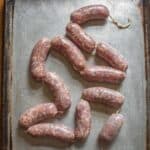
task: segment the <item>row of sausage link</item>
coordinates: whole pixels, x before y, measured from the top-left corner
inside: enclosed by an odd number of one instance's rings
[[[110,107],[119,108],[123,104],[124,96],[123,96],[118,92],[106,88],[100,87],[95,87],[86,89],[82,92],[82,96],[85,100],[81,99],[76,108],[75,118],[76,126],[74,131],[70,128],[62,124],[44,123],[40,123],[42,122],[49,119],[57,117],[58,111],[54,103],[47,103],[39,104],[25,111],[20,117],[20,118],[19,122],[21,126],[27,129],[27,133],[33,136],[38,137],[44,137],[55,138],[61,141],[66,141],[64,142],[70,143],[74,142],[76,140],[83,140],[87,138],[90,132],[91,126],[91,110],[90,106],[88,102],[94,102],[106,105]],[[123,123],[120,123],[117,119],[115,123],[114,124],[113,119],[108,119],[109,125],[107,125],[108,123],[105,124],[103,128],[101,133],[100,136],[103,136],[103,140],[110,141],[111,141],[111,139],[107,139],[111,134],[113,140],[113,135],[116,136]],[[122,116],[120,122],[123,122],[123,118]],[[120,114],[117,114],[113,116],[117,117]],[[116,125],[111,125],[114,127],[108,127],[112,124],[111,123]],[[113,117],[114,121],[115,121],[115,117]],[[106,140],[105,138],[106,135]]]
[[[19,120],[19,124],[26,129],[27,129],[27,133],[33,136],[38,137],[44,137],[55,138],[61,141],[68,142],[66,143],[71,143],[76,140],[79,140],[84,139],[89,135],[91,127],[91,111],[90,106],[88,102],[84,100],[81,100],[78,104],[76,108],[75,119],[76,125],[75,130],[72,129],[62,124],[44,123],[40,123],[44,121],[55,117],[56,119],[58,112],[58,111],[54,103],[45,103],[39,104],[27,110],[21,115]]]
[[[76,108],[76,113],[75,118],[76,122],[76,126],[74,130],[62,124],[44,123],[40,123],[46,120],[52,118],[56,118],[58,114],[63,114],[71,105],[71,98],[68,87],[64,83],[64,82],[56,73],[46,70],[45,66],[45,62],[48,54],[51,49],[58,53],[64,56],[70,63],[77,72],[79,72],[82,77],[88,81],[96,82],[119,83],[124,79],[126,75],[125,72],[128,67],[127,62],[117,51],[109,45],[103,42],[97,44],[82,28],[80,25],[92,20],[100,20],[98,19],[106,20],[109,15],[109,12],[106,6],[100,5],[91,5],[79,9],[75,11],[71,14],[71,22],[67,25],[66,29],[66,33],[67,37],[58,36],[54,38],[50,41],[48,38],[44,38],[38,41],[34,47],[32,53],[30,61],[30,71],[34,79],[43,83],[46,84],[49,89],[53,94],[54,98],[54,103],[48,103],[40,104],[36,106],[25,111],[20,117],[19,121],[20,125],[27,129],[27,133],[33,136],[40,137],[47,137],[59,139],[59,140],[71,143],[77,140],[83,140],[89,135],[91,127],[91,110],[88,102],[94,102],[118,109],[121,107],[124,101],[124,97],[120,93],[113,90],[101,87],[94,87],[83,90],[82,97],[84,99],[79,102]],[[113,114],[108,120],[102,129],[100,134],[100,138],[104,141],[111,141],[117,134],[123,123],[124,119],[122,115],[118,114]],[[85,52],[92,53],[96,48],[96,55],[99,57],[104,59],[111,67],[101,66],[86,66],[86,60],[80,49]]]
[[[63,81],[56,73],[51,73],[53,72],[46,71],[44,64],[50,48],[50,45],[55,49],[61,54],[65,56],[73,66],[74,70],[80,71],[81,76],[85,79],[89,81],[95,81],[113,83],[118,83],[124,79],[125,77],[125,73],[121,71],[111,68],[112,67],[101,66],[85,67],[85,59],[83,55],[80,51],[72,42],[65,38],[61,37],[57,37],[52,40],[51,45],[48,39],[44,38],[37,43],[33,49],[32,56],[31,54],[30,70],[32,75],[36,80],[40,80],[43,81],[54,94],[54,96],[55,102],[60,112],[62,112],[70,107],[71,103],[71,99],[68,88],[65,85]]]

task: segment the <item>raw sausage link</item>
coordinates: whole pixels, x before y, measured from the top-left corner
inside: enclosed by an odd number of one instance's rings
[[[94,50],[96,43],[91,37],[84,32],[84,31],[78,24],[74,23],[69,23],[66,28],[67,34],[67,35],[75,44],[79,46],[79,48],[80,48],[85,51],[89,53],[90,53]]]
[[[106,20],[106,19],[109,15],[109,11],[107,7],[103,5],[88,5],[90,6],[86,6],[74,11],[73,13],[72,11],[71,17],[71,21],[78,24],[82,24],[88,21],[95,20]]]
[[[62,79],[60,78],[59,77],[56,73],[48,72],[47,73],[46,71],[45,76],[43,79],[44,82],[48,87],[53,94],[54,98],[54,103],[55,103],[57,108],[59,112],[59,113],[63,113],[65,111],[70,107],[71,103],[71,97],[69,91],[69,90],[65,85]]]
[[[87,101],[81,100],[77,106],[76,109],[76,114],[75,118],[76,122],[75,134],[75,138],[78,140],[80,140],[84,139],[89,135],[91,127],[91,111],[89,103]]]
[[[113,141],[116,136],[117,136],[124,122],[124,116],[120,114],[112,114],[104,125],[100,133],[99,138],[99,142],[102,143],[109,143]]]
[[[114,69],[110,67],[102,66],[94,66],[90,67],[87,67],[82,71],[80,73],[82,77],[88,81],[99,82],[115,83],[116,84],[120,83],[125,77],[126,75],[124,72]]]
[[[101,58],[102,58],[107,62],[113,67],[122,71],[126,71],[127,67],[128,69],[128,65],[127,61],[123,58],[123,56],[118,53],[117,54],[117,50],[113,48],[109,45],[103,42],[102,42],[98,44],[97,43],[96,54],[96,55],[100,57]]]
[[[27,128],[35,124],[41,122],[39,121],[43,121],[47,119],[55,117],[57,113],[57,109],[55,105],[56,104],[50,103],[42,103],[44,104],[39,104],[25,111],[20,117],[19,121],[20,125],[24,127],[25,128]]]
[[[42,80],[45,75],[45,71],[44,64],[46,59],[49,52],[50,46],[50,40],[46,38],[43,38],[37,42],[34,47],[32,51],[32,52],[30,60],[30,71],[33,77],[34,78],[39,81]]]
[[[42,124],[37,124],[28,128],[27,133],[35,137],[43,137],[54,138],[61,141],[65,142],[69,143],[67,142],[72,143],[74,140],[74,131],[66,126],[62,124],[58,124],[46,123],[40,123]]]
[[[117,109],[121,107],[124,101],[124,96],[120,93],[114,90],[102,87],[93,87],[85,89],[84,89],[82,93],[82,98],[90,102],[98,103],[106,105],[110,107],[116,108]]]
[[[86,61],[83,55],[76,45],[66,38],[64,37],[54,37],[56,38],[52,39],[51,44],[52,48],[53,48],[59,53],[60,53],[65,56],[72,65],[74,69],[79,71],[83,69],[84,69],[86,62]]]

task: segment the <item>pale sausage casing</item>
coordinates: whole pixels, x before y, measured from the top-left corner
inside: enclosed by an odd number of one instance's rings
[[[99,138],[99,142],[102,143],[109,143],[113,141],[114,139],[118,134],[124,122],[124,116],[121,114],[112,114],[108,119],[104,125],[100,133]]]
[[[46,72],[45,77],[43,79],[44,82],[48,87],[52,93],[54,97],[54,103],[55,103],[57,108],[59,112],[59,113],[63,113],[65,111],[70,107],[71,103],[71,98],[68,87],[64,84],[63,80],[55,73],[50,72]]]
[[[55,117],[57,113],[57,109],[55,105],[56,104],[50,103],[41,103],[43,104],[39,104],[31,108],[26,110],[20,117],[19,122],[22,127],[27,128],[35,124],[45,120],[51,118]]]
[[[74,131],[68,127],[62,124],[58,124],[46,123],[41,123],[30,127],[29,129],[28,127],[27,133],[35,137],[43,137],[54,138],[63,142],[72,143],[74,140]]]
[[[78,47],[68,39],[67,38],[58,36],[58,37],[53,38],[51,41],[52,50],[53,49],[57,50],[55,51],[64,56],[65,56],[66,59],[70,62],[74,69],[78,71],[83,70],[86,64],[86,61],[83,55]]]
[[[78,44],[78,47],[84,51],[89,53],[93,52],[94,48],[95,48],[96,42],[87,34],[85,32],[78,24],[74,23],[69,23],[66,28],[68,38],[69,37],[77,46]]]
[[[88,102],[84,100],[81,100],[78,104],[76,108],[75,120],[76,124],[75,133],[75,138],[78,140],[82,140],[86,138],[87,138],[88,134],[89,135],[91,127],[91,111],[90,106]]]
[[[34,78],[39,81],[42,80],[45,75],[45,69],[44,67],[45,61],[49,52],[50,48],[50,40],[47,38],[43,38],[37,42],[34,47],[32,51],[31,57],[30,60],[30,71],[33,77]]]
[[[100,57],[101,58],[102,58],[107,62],[113,67],[122,71],[126,71],[128,67],[128,63],[127,62],[122,55],[118,53],[116,49],[115,49],[109,45],[103,42],[102,42],[98,44],[97,43],[96,54],[96,55]]]
[[[106,19],[109,15],[109,11],[107,7],[103,5],[88,5],[90,6],[86,6],[76,10],[73,13],[72,11],[71,17],[71,21],[78,24],[82,24],[88,22],[86,21],[97,20],[106,20]]]
[[[88,81],[97,82],[115,83],[116,84],[120,83],[126,76],[127,75],[123,72],[119,70],[114,69],[110,67],[104,66],[93,66],[89,67],[87,66],[84,70],[80,72],[81,76]]]
[[[110,107],[117,109],[121,107],[124,101],[124,96],[120,93],[114,90],[102,87],[92,87],[90,88],[84,89],[82,93],[82,98],[90,102],[98,103],[103,104]]]

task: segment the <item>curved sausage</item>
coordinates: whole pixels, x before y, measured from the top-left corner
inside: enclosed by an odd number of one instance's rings
[[[66,57],[67,60],[68,58],[68,60],[72,65],[75,70],[79,71],[83,69],[84,69],[85,65],[86,65],[86,61],[83,55],[76,45],[74,44],[69,40],[67,38],[58,36],[59,37],[54,37],[56,38],[52,39],[51,44],[52,48],[53,48],[59,53]]]
[[[71,97],[69,91],[69,90],[65,85],[62,79],[55,73],[50,72],[46,72],[45,75],[45,77],[43,79],[44,82],[48,87],[53,94],[54,98],[54,103],[55,103],[57,108],[59,112],[59,113],[63,113],[65,111],[70,107],[71,103]]]
[[[91,37],[84,32],[84,31],[78,24],[74,23],[69,23],[66,28],[68,38],[69,37],[77,46],[78,44],[78,47],[86,52],[90,53],[94,50],[96,43]]]
[[[117,109],[121,107],[124,101],[124,96],[120,93],[114,90],[102,87],[93,87],[85,89],[84,89],[82,93],[82,98],[90,102],[98,103],[106,105],[110,107],[116,108]]]
[[[51,118],[55,117],[57,113],[57,109],[55,105],[56,104],[50,103],[42,103],[44,104],[39,104],[29,109],[28,109],[20,116],[19,123],[22,127],[27,128],[35,124],[45,120]]]
[[[88,5],[90,6],[86,6],[76,10],[73,13],[72,11],[71,17],[71,21],[78,24],[82,24],[88,21],[95,20],[106,20],[109,15],[109,11],[107,7],[103,5]]]
[[[35,137],[44,137],[53,138],[59,140],[63,142],[72,143],[74,140],[74,131],[68,127],[62,124],[58,124],[46,123],[40,123],[42,124],[37,124],[28,128],[27,133]]]
[[[100,57],[101,58],[102,58],[107,62],[113,67],[122,71],[126,71],[128,67],[128,63],[127,62],[122,55],[119,54],[116,49],[115,49],[109,45],[103,42],[102,42],[98,44],[97,43],[96,54],[96,55]]]
[[[82,140],[84,139],[89,135],[91,127],[91,111],[89,103],[87,101],[81,100],[77,106],[76,109],[75,122],[76,120],[75,136],[76,139],[78,140]]]
[[[42,80],[45,75],[45,71],[44,66],[45,61],[49,52],[50,46],[50,40],[47,38],[43,38],[37,42],[34,47],[32,51],[32,52],[30,60],[30,71],[33,77],[34,78],[39,81]]]
[[[99,142],[102,143],[109,143],[113,141],[114,139],[118,134],[124,122],[124,116],[120,114],[112,114],[106,122],[103,127],[100,133],[99,138]]]
[[[126,74],[124,72],[114,69],[110,67],[102,66],[94,66],[90,67],[87,67],[82,71],[80,73],[82,77],[88,81],[99,82],[113,83],[117,84],[119,83],[125,78]]]

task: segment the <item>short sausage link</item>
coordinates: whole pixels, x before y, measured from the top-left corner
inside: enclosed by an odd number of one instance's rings
[[[100,133],[99,138],[99,142],[102,143],[108,144],[114,140],[114,139],[118,134],[124,122],[124,116],[120,114],[112,114],[106,122],[103,127]]]
[[[120,93],[114,90],[102,87],[93,87],[85,89],[84,89],[82,93],[82,98],[90,102],[103,104],[110,107],[117,109],[121,107],[124,101],[124,96]]]
[[[43,137],[52,138],[62,141],[62,142],[71,143],[74,141],[74,131],[68,127],[62,124],[58,124],[46,123],[41,123],[30,127],[29,129],[28,127],[27,133],[35,137]]]
[[[50,118],[54,118],[55,117],[57,113],[57,109],[55,105],[56,104],[50,103],[42,103],[44,104],[39,104],[31,108],[26,110],[20,117],[19,122],[22,127],[27,128],[35,124]]]
[[[93,52],[93,51],[95,47],[96,43],[89,35],[84,32],[84,31],[78,24],[74,23],[69,23],[66,28],[68,38],[69,37],[77,46],[78,44],[78,47],[84,51],[89,53]]]
[[[75,138],[78,140],[82,140],[86,138],[87,138],[88,134],[89,135],[91,127],[91,111],[89,103],[87,101],[81,100],[77,106],[76,109],[76,113],[75,117],[76,123],[75,134]]]
[[[128,63],[127,62],[122,55],[119,54],[116,49],[115,49],[109,45],[103,42],[102,42],[98,44],[97,43],[96,54],[96,55],[100,57],[101,58],[102,58],[107,62],[113,67],[122,71],[126,71],[128,67]]]
[[[88,5],[90,6],[86,6],[76,10],[73,13],[72,11],[71,17],[71,21],[78,24],[82,24],[88,22],[86,21],[97,20],[106,20],[109,15],[109,11],[107,7],[103,5]]]
[[[44,64],[46,59],[49,52],[50,46],[50,40],[47,38],[43,38],[37,42],[34,47],[32,51],[31,57],[30,60],[30,71],[33,77],[34,78],[39,81],[42,80],[45,75],[45,71]]]
[[[126,76],[126,74],[124,72],[114,69],[110,67],[102,66],[94,66],[90,67],[87,67],[82,71],[80,73],[82,77],[88,81],[97,82],[103,82],[117,84],[121,82]]]
[[[85,58],[78,47],[68,39],[67,38],[58,36],[59,37],[56,37],[51,41],[52,49],[57,50],[55,51],[61,54],[66,57],[66,58],[72,65],[75,70],[79,71],[83,69],[84,69],[85,65],[86,65],[86,61]]]
[[[57,108],[59,112],[59,113],[63,113],[65,111],[70,107],[71,103],[71,98],[68,87],[64,84],[63,80],[55,73],[49,72],[47,72],[46,71],[45,76],[43,79],[44,83],[48,86],[49,90],[53,93],[54,99],[54,103],[55,103]]]

